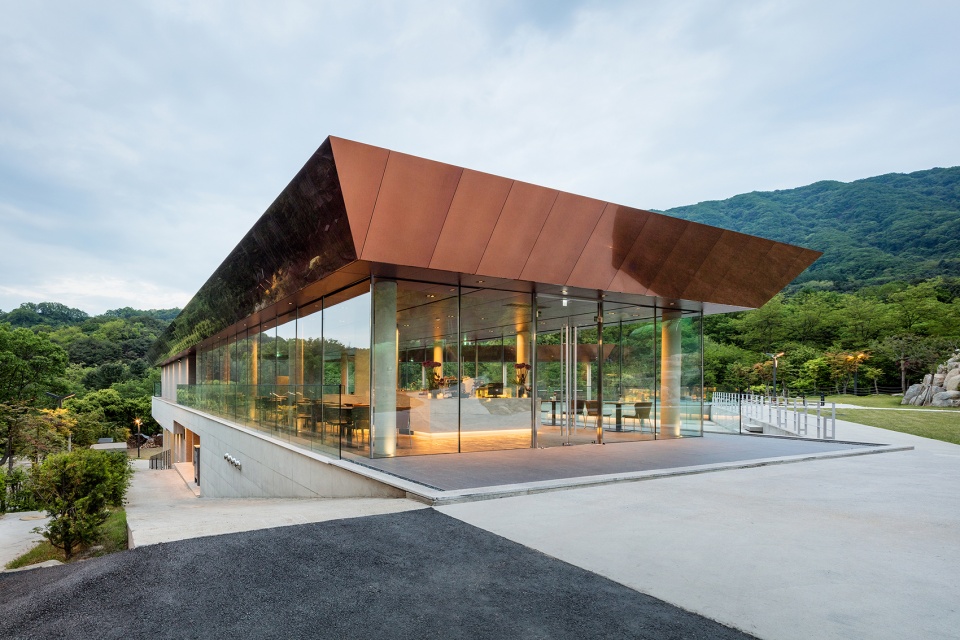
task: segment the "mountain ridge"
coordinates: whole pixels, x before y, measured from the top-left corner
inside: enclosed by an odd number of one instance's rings
[[[823,251],[824,255],[791,284],[791,288],[806,287],[846,291],[893,281],[917,281],[937,276],[960,276],[960,166],[928,169],[909,173],[892,173],[846,182],[823,180],[801,187],[771,191],[753,191],[722,200],[713,200],[669,209],[663,212],[668,215]]]

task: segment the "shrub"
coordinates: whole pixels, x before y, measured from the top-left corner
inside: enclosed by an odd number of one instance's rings
[[[29,474],[23,469],[18,467],[9,472],[0,467],[0,513],[8,512],[30,511],[37,508],[35,497],[33,492]]]
[[[70,559],[76,547],[94,542],[99,536],[101,526],[108,516],[107,506],[121,506],[127,490],[132,472],[126,455],[86,449],[79,449],[69,453],[49,455],[33,473],[34,491],[39,504],[52,517],[47,525],[37,530],[56,547],[63,549],[66,559]]]

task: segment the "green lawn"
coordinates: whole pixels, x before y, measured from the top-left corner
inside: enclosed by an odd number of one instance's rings
[[[128,540],[125,510],[121,509],[113,509],[102,527],[100,540],[93,546],[102,545],[103,549],[90,553],[82,549],[74,553],[73,560],[95,557],[127,549]],[[33,548],[6,565],[8,569],[18,568],[50,560],[58,560],[64,563],[65,559],[63,551],[54,547],[44,539]]]
[[[901,397],[888,395],[877,395],[863,396],[843,395],[828,395],[825,400],[827,403],[848,404],[855,405],[866,408],[899,408],[925,410],[944,409],[960,412],[960,408],[926,407],[905,406],[900,404]]]
[[[939,440],[960,445],[960,411],[943,412],[917,411],[897,411],[862,409],[837,409],[836,414],[838,419]]]

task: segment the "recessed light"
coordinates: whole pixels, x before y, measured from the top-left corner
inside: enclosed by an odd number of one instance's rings
[[[485,280],[477,280],[477,282],[482,284],[483,282],[484,284]]]
[[[434,294],[427,294],[426,298],[427,297],[430,298],[434,298],[437,296]]]

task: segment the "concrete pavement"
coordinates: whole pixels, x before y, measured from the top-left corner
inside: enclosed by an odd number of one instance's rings
[[[134,461],[136,471],[128,493],[126,511],[132,547],[176,541],[198,537],[284,526],[399,512],[424,508],[423,504],[411,500],[375,498],[353,499],[218,499],[196,497],[175,470],[149,470],[147,460]]]
[[[956,638],[960,624],[960,446],[838,421],[837,439],[915,446],[912,451],[728,471],[439,507],[439,511],[691,611],[764,638],[789,639],[830,638]]]
[[[34,528],[44,526],[49,518],[45,517],[45,512],[38,511],[9,513],[0,516],[0,571],[8,563],[32,548],[44,538],[40,535],[32,532]]]

